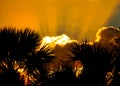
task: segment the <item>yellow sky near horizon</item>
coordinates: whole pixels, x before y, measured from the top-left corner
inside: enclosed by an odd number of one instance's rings
[[[108,0],[110,1],[104,0],[0,0],[0,27],[9,26],[20,28],[28,27],[37,30],[43,36],[49,35],[50,36],[55,36],[63,34],[66,34],[72,38],[77,39],[77,40],[82,39],[88,37],[89,39],[93,39],[97,30],[103,26],[106,22],[112,15],[116,6],[118,5],[119,1],[120,0]]]

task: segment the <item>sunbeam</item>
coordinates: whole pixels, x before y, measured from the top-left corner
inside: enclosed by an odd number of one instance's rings
[[[21,28],[28,27],[33,28],[39,32],[43,36],[49,35],[50,36],[55,36],[63,34],[66,34],[72,38],[79,40],[86,38],[92,40],[95,38],[95,34],[99,28],[103,27],[108,21],[107,21],[112,15],[112,13],[119,2],[119,0],[110,0],[109,2],[105,0],[33,0],[35,1],[29,0],[20,0],[22,1],[16,0],[9,1],[7,0],[1,0],[0,3],[0,27],[7,26],[17,27]]]

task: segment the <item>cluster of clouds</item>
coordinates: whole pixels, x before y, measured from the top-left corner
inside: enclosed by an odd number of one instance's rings
[[[52,51],[54,51],[57,58],[58,56],[59,60],[62,60],[64,57],[64,59],[68,57],[66,57],[69,53],[69,55],[73,55],[72,54],[69,49],[73,46],[75,46],[76,43],[80,43],[76,40],[74,40],[68,37],[67,35],[63,34],[62,35],[56,36],[51,36],[53,37],[48,36],[44,37],[42,43],[45,44],[43,43],[48,43],[49,45],[52,49]],[[117,28],[116,28],[112,26],[107,26],[109,27],[103,27],[98,30],[96,34],[96,38],[95,41],[89,43],[92,45],[91,43],[101,43],[105,46],[107,45],[109,48],[109,43],[112,48],[111,44],[116,46],[120,46],[120,31],[119,27]]]
[[[56,36],[52,37],[48,36],[44,37],[42,43],[44,43],[42,44],[47,43],[52,47],[53,51],[54,53],[55,51],[55,56],[58,57],[54,59],[55,65],[54,65],[55,67],[53,68],[58,68],[59,66],[60,63],[61,65],[63,61],[64,62],[69,61],[69,57],[68,59],[67,55],[74,55],[70,52],[69,48],[70,50],[70,47],[75,46],[76,42],[77,43],[79,42],[76,40],[74,40],[68,37],[67,35],[63,34],[59,36]],[[120,44],[120,29],[118,28],[116,28],[112,26],[107,26],[109,27],[103,27],[98,30],[96,34],[96,38],[94,42],[91,43],[96,43],[96,42],[104,44],[111,44],[119,46]],[[76,76],[78,76],[81,72],[82,69],[80,69],[84,66],[78,66],[82,64],[81,63],[77,63],[75,62],[77,69]]]
[[[66,54],[70,53],[68,49],[70,49],[71,46],[75,46],[76,45],[74,44],[79,42],[76,40],[74,40],[68,37],[67,35],[63,34],[61,35],[52,37],[48,36],[44,37],[42,43],[45,44],[43,43],[48,43],[53,49],[56,53],[56,56],[62,58],[60,57],[65,57],[66,55]],[[96,42],[108,45],[109,44],[111,44],[115,45],[120,46],[120,31],[119,27],[117,28],[116,28],[112,26],[107,26],[109,27],[103,27],[98,30],[96,34],[96,38],[95,41],[91,42],[93,43],[95,42],[96,44]]]
[[[120,29],[118,28],[116,28],[112,26],[107,26],[109,27],[102,27],[101,30],[100,28],[96,34],[96,38],[95,42],[103,43],[104,44],[111,43],[118,46],[119,44],[120,46]]]

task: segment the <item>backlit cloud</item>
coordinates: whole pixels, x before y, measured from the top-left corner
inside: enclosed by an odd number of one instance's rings
[[[57,45],[61,46],[61,47],[67,44],[68,43],[77,42],[77,40],[73,40],[68,37],[67,35],[63,34],[59,36],[47,36],[43,38],[42,43],[43,44],[49,44],[51,48],[52,47],[53,48]]]
[[[109,27],[102,27],[101,30],[100,28],[96,34],[96,38],[95,42],[105,43],[109,43],[107,42],[111,43],[116,44],[120,43],[119,41],[120,37],[120,30],[117,28],[115,28],[111,26]]]

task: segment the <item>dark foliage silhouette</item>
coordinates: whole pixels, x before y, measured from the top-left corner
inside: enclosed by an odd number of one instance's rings
[[[64,70],[60,71],[56,71],[54,74],[56,75],[51,79],[51,84],[50,82],[48,86],[64,86],[62,85],[68,86],[68,85],[72,86],[76,86],[77,85],[76,81],[77,79],[71,67],[65,67]],[[57,83],[54,83],[55,82]]]
[[[24,86],[24,81],[20,76],[20,74],[16,71],[12,71],[7,68],[3,67],[0,69],[2,72],[0,74],[0,86]]]
[[[26,28],[24,29],[18,30],[15,28],[9,28],[5,27],[5,28],[0,29],[0,86],[6,86],[8,85],[15,86],[62,86],[66,85],[66,86],[70,85],[71,86],[100,86],[120,86],[120,82],[119,84],[120,78],[120,47],[115,45],[116,46],[112,45],[105,46],[101,44],[97,43],[89,44],[89,42],[88,41],[84,41],[79,44],[77,43],[69,48],[68,51],[69,49],[72,54],[72,56],[69,52],[70,55],[66,55],[66,57],[69,57],[67,61],[60,60],[59,62],[62,63],[56,67],[61,67],[57,70],[54,70],[58,68],[53,68],[53,69],[52,71],[50,66],[51,62],[54,66],[54,58],[57,59],[57,58],[51,48],[46,44],[42,45],[41,42],[41,36],[37,33],[36,33],[32,30]],[[83,68],[81,74],[80,73],[78,77],[76,77],[76,72],[78,71],[74,71],[75,65],[73,64],[77,61],[78,61],[82,63]],[[23,68],[26,73],[27,79],[27,83],[24,82],[25,77],[21,77],[20,73],[18,71],[19,68]],[[52,73],[51,75],[49,74]],[[110,74],[112,75],[107,75]],[[108,77],[110,78],[105,78]]]
[[[89,85],[94,86],[105,86],[106,84],[105,79],[105,75],[106,77],[107,72],[111,71],[112,68],[111,61],[112,56],[108,49],[103,47],[99,45],[90,45],[86,43],[88,42],[85,42],[81,44],[76,44],[76,46],[71,48],[71,52],[74,54],[73,59],[74,60],[80,60],[82,63],[84,68],[83,69],[83,73],[81,74],[79,80],[80,78],[80,82],[82,86],[85,86],[89,84]]]
[[[112,56],[113,60],[112,62],[113,66],[113,75],[112,80],[110,84],[112,86],[120,86],[120,47],[118,46],[113,46],[112,52],[113,50],[113,56],[112,54],[113,58]]]
[[[35,32],[30,30],[26,28],[25,30],[20,30],[20,31],[13,28],[6,28],[6,27],[0,30],[0,47],[1,45],[0,50],[0,61],[5,60],[9,60],[9,62],[11,62],[15,60],[16,61],[21,61],[22,58],[22,60],[28,55],[30,55],[30,53],[35,52],[35,51],[39,44],[40,40],[40,36],[36,33]]]
[[[14,28],[8,28],[6,27],[0,30],[0,66],[2,67],[6,67],[3,69],[5,69],[1,76],[5,76],[7,78],[6,79],[3,80],[5,80],[10,80],[10,78],[12,78],[13,77],[17,77],[16,74],[17,74],[17,69],[23,67],[21,68],[25,67],[26,63],[26,58],[30,57],[31,54],[34,53],[38,46],[40,41],[40,37],[39,34],[38,34],[33,31],[26,28],[25,30],[17,30]],[[15,64],[18,64],[18,68],[15,68]],[[8,74],[8,77],[7,76],[4,75]],[[18,75],[18,77],[18,79],[19,77]]]
[[[31,54],[33,55],[29,58],[27,58],[27,66],[26,64],[29,73],[33,75],[35,79],[38,79],[36,81],[31,84],[35,85],[37,85],[35,84],[42,86],[47,86],[48,81],[49,79],[48,78],[49,74],[48,76],[49,70],[49,62],[52,62],[52,58],[53,60],[54,58],[55,57],[53,53],[47,44],[43,45],[38,51],[35,52],[37,53]]]

